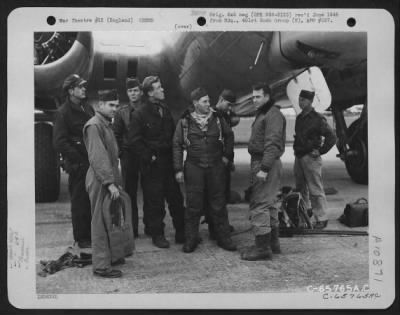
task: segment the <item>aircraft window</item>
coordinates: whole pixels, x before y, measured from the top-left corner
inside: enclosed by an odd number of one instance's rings
[[[130,77],[135,77],[137,74],[138,61],[135,57],[135,59],[129,59],[128,62],[127,76]]]
[[[117,74],[117,60],[113,58],[114,59],[110,59],[104,60],[104,78],[108,78],[115,79]]]

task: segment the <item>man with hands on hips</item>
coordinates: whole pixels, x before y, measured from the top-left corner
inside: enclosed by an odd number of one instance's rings
[[[322,229],[327,226],[328,220],[326,213],[327,203],[322,181],[322,162],[321,155],[325,154],[333,147],[336,142],[336,137],[333,130],[329,125],[323,116],[315,111],[312,105],[314,98],[314,92],[306,90],[301,90],[299,97],[299,105],[302,111],[296,118],[295,127],[295,140],[293,145],[295,156],[294,172],[296,181],[296,190],[299,191],[308,209],[312,208],[312,212],[315,220],[314,228],[318,229]]]

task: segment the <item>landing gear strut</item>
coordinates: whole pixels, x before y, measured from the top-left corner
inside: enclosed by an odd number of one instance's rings
[[[338,156],[345,162],[346,170],[353,181],[360,184],[368,184],[368,143],[367,120],[367,107],[365,104],[363,110],[359,118],[352,123],[348,129],[344,119],[343,111],[338,109],[332,109],[336,124],[336,131],[338,138],[337,146],[340,153]]]
[[[52,138],[53,127],[49,124],[45,123],[37,123],[35,126],[35,198],[36,202],[53,202],[58,199],[60,187],[60,171],[57,154],[53,147]]]

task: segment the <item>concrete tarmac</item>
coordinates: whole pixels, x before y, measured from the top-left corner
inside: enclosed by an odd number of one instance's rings
[[[166,216],[166,237],[171,241],[171,249],[160,249],[153,246],[150,238],[144,235],[140,212],[139,238],[136,241],[136,252],[119,268],[124,273],[121,279],[104,279],[93,276],[91,266],[80,268],[68,268],[46,277],[37,276],[37,294],[106,293],[229,293],[272,292],[307,292],[307,287],[346,285],[362,287],[369,283],[368,250],[368,236],[310,235],[296,235],[292,237],[281,238],[282,255],[275,255],[271,261],[241,261],[239,252],[227,252],[218,247],[215,242],[208,239],[207,224],[200,224],[200,233],[203,241],[192,255],[181,252],[182,246],[174,244],[174,233],[169,215]],[[40,260],[51,260],[59,258],[73,242],[69,198],[67,188],[67,175],[62,173],[61,184],[61,194],[58,202],[36,204],[36,260],[38,272]],[[328,204],[329,230],[344,230],[367,231],[367,228],[347,228],[336,220],[342,214],[346,203],[362,197],[368,198],[368,186],[355,184],[348,176],[343,163],[335,156],[337,152],[335,148],[322,158],[324,164],[323,175],[325,188],[337,193],[327,195]],[[248,204],[241,202],[228,205],[230,222],[234,227],[233,238],[240,250],[255,242],[248,219]],[[242,198],[249,181],[249,164],[250,158],[245,147],[235,149],[235,161],[236,169],[232,176],[232,189],[240,193]],[[283,158],[283,172],[282,185],[294,186],[293,168],[294,158],[291,146],[287,146]],[[142,206],[141,191],[139,194],[139,208],[141,212]]]

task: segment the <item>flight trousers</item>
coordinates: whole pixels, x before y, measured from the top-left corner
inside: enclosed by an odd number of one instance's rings
[[[132,214],[132,225],[135,236],[138,234],[139,217],[138,212],[137,197],[138,185],[140,174],[140,167],[139,158],[135,155],[128,152],[124,152],[120,158],[121,168],[122,177],[124,190],[127,192],[131,200]],[[146,220],[145,215],[143,215],[143,224]]]
[[[322,156],[314,157],[309,154],[299,157],[295,157],[294,170],[296,185],[296,190],[300,192],[301,196],[305,203],[307,209],[312,208],[313,213],[317,220],[318,221],[324,221],[328,219],[327,214],[326,216],[327,202],[322,181]]]
[[[185,226],[186,238],[196,238],[198,233],[200,217],[204,208],[204,203],[207,199],[209,213],[208,214],[215,231],[217,239],[225,238],[230,235],[229,225],[226,207],[225,190],[225,167],[222,161],[216,165],[211,166],[206,168],[198,166],[190,161],[186,161],[184,169],[187,199],[187,208],[185,212]]]
[[[184,214],[183,197],[175,177],[172,164],[172,157],[163,156],[161,155],[150,165],[141,168],[142,176],[142,185],[144,201],[145,229],[148,234],[152,236],[159,235],[163,235],[165,227],[164,220],[166,214],[165,207],[165,201],[167,202],[169,210],[175,230],[183,233],[184,225]]]
[[[282,164],[280,159],[275,160],[267,176],[266,181],[262,181],[256,178],[256,174],[260,171],[262,161],[259,159],[255,159],[251,158],[251,188],[249,208],[250,208],[250,221],[256,236],[270,233],[273,227],[279,227],[278,210],[278,199],[277,197],[280,187]]]
[[[231,167],[229,166],[224,166],[225,168],[225,205],[229,203],[230,199],[231,187]],[[213,232],[214,228],[212,224],[212,220],[209,208],[210,208],[208,200],[207,193],[205,193],[204,196],[204,212],[205,222],[208,224]],[[227,206],[225,206],[224,214],[227,218],[229,222],[228,214],[228,211],[226,207]]]
[[[71,201],[71,213],[73,233],[74,242],[91,241],[91,207],[89,197],[85,187],[86,174],[89,166],[81,165],[80,167],[70,172],[68,179],[68,185]]]

